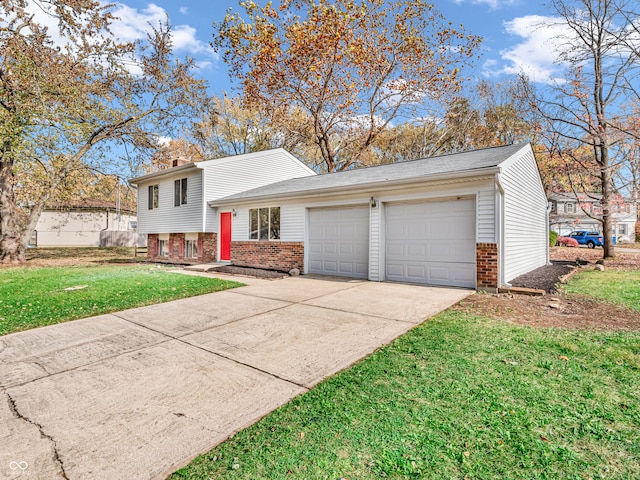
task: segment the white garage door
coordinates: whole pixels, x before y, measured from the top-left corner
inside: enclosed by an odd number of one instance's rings
[[[309,257],[308,273],[368,278],[369,234],[369,207],[353,207],[351,208],[321,208],[309,210],[309,241],[308,245]]]
[[[476,259],[475,236],[475,205],[473,200],[454,200],[404,204],[391,204],[386,206],[385,251],[385,275],[387,280],[417,283],[466,287],[475,287],[476,276],[475,263]]]

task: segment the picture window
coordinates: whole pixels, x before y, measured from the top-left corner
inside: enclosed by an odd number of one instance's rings
[[[266,207],[268,208],[249,209],[249,238],[253,240],[280,240],[280,207]]]

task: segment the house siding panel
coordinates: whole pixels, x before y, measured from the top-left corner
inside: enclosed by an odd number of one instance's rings
[[[291,205],[281,205],[281,241],[298,242],[304,242],[304,236],[305,214],[306,210],[304,206],[299,204],[295,204]]]
[[[382,208],[379,203],[375,208],[370,208],[370,221],[369,244],[369,250],[370,254],[369,261],[369,280],[374,281],[380,281],[381,251],[381,241],[383,241],[381,227],[381,216]]]
[[[138,189],[138,232],[144,234],[163,233],[198,232],[203,229],[202,190],[202,179],[201,170],[194,172],[184,172],[139,184]],[[174,181],[183,178],[188,178],[187,195],[187,205],[174,206]],[[148,186],[159,184],[159,206],[155,209],[148,209]]]
[[[485,188],[477,192],[477,242],[482,243],[490,243],[496,241],[496,223],[495,188]]]
[[[533,154],[530,151],[522,154],[518,161],[508,162],[501,176],[501,180],[504,190],[504,279],[507,283],[520,275],[546,264],[548,257],[547,201]]]
[[[249,209],[245,208],[235,208],[236,214],[235,218],[232,214],[232,237],[231,235],[232,242],[241,241],[249,241]],[[226,211],[230,211],[227,208]]]
[[[277,149],[239,157],[233,157],[222,159],[218,162],[216,160],[204,167],[207,171],[205,175],[204,194],[205,201],[209,201],[238,193],[247,190],[288,179],[313,175],[311,171],[283,149]],[[205,225],[217,232],[217,216],[214,210],[207,206],[205,213]]]

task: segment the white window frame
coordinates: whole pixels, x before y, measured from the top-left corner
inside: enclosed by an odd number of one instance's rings
[[[185,239],[185,258],[197,258],[198,256],[198,240],[196,239]]]
[[[158,240],[158,256],[161,257],[167,257],[169,256],[169,252],[168,239],[160,238]]]
[[[174,206],[178,207],[187,204],[188,180],[186,176],[185,178],[174,180]]]
[[[148,185],[148,209],[151,210],[159,208],[159,184]]]
[[[272,207],[262,207],[249,209],[249,240],[262,241],[271,241],[280,240],[281,218],[281,211],[279,206]],[[257,225],[253,229],[253,212],[256,212],[257,220]],[[261,220],[265,214],[267,221],[265,226]],[[277,226],[273,223],[274,218],[277,214],[278,221]]]

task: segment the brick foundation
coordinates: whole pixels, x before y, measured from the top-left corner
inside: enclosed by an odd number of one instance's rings
[[[148,234],[147,239],[147,260],[155,262],[178,263],[194,264],[199,263],[209,263],[217,260],[217,233],[198,233],[198,258],[185,258],[185,233],[169,233],[168,248],[169,255],[165,257],[158,256],[159,244],[158,246],[159,234]]]
[[[247,267],[268,269],[282,271],[287,271],[296,268],[303,272],[304,262],[304,244],[300,242],[258,241],[231,241],[231,261],[233,265]]]
[[[479,290],[486,288],[494,289],[499,287],[498,271],[499,265],[498,245],[495,243],[476,243],[476,274],[477,278],[476,283],[476,288]]]
[[[217,233],[204,233],[200,232],[198,236],[198,263],[208,263],[217,261]]]
[[[159,234],[147,234],[147,259],[150,260],[157,258],[158,254],[158,244]]]

